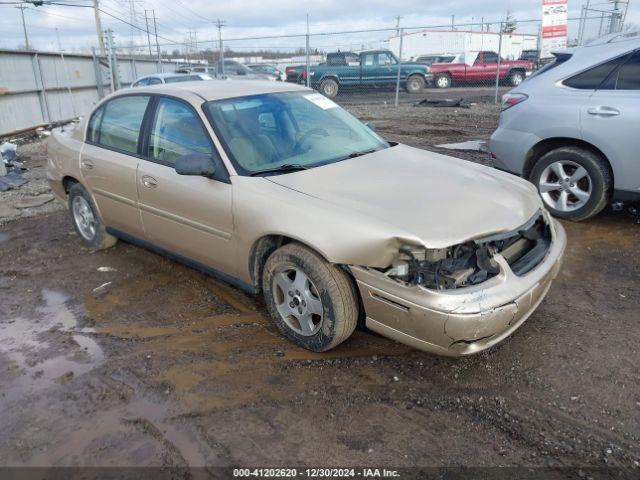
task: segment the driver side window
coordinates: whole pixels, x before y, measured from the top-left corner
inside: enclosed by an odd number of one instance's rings
[[[378,56],[378,65],[381,66],[388,66],[393,65],[395,64],[395,60],[390,54],[386,53],[379,53]]]
[[[213,156],[213,147],[209,137],[200,120],[190,108],[182,102],[171,98],[161,97],[158,102],[150,134],[148,149],[148,156],[161,163],[173,165],[179,156],[195,153]]]

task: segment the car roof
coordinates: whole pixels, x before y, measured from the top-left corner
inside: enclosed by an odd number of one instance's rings
[[[238,97],[273,93],[303,91],[313,92],[314,90],[297,84],[284,82],[276,82],[264,80],[215,80],[182,82],[129,89],[119,90],[115,95],[135,92],[136,94],[145,92],[156,93],[167,93],[167,94],[185,98],[195,95],[207,101]]]

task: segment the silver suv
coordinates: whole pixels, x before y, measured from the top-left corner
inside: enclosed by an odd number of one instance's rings
[[[640,200],[640,32],[616,34],[602,38],[588,45],[555,54],[555,61],[549,64],[503,97],[502,111],[498,128],[491,137],[490,150],[498,168],[527,178],[536,186],[547,208],[556,216],[573,220],[583,220],[600,212],[611,200],[632,201]]]

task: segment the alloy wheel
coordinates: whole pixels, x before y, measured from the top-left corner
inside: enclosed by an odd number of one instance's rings
[[[324,309],[316,287],[306,274],[300,269],[295,267],[274,274],[274,283],[273,294],[276,307],[280,315],[290,329],[303,336],[312,336],[320,330],[322,324]]]
[[[91,207],[86,199],[81,196],[76,196],[72,202],[72,210],[74,221],[78,229],[78,230],[85,240],[90,241],[94,239],[96,232],[96,221]]]
[[[593,182],[586,169],[577,163],[569,160],[563,160],[552,163],[543,170],[538,183],[538,190],[545,203],[550,207],[560,212],[569,212],[577,210],[585,206],[591,197],[593,188]]]

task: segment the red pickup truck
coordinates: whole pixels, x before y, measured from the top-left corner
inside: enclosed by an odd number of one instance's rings
[[[482,51],[478,52],[470,52],[459,56],[459,60],[455,63],[437,64],[431,64],[430,69],[434,85],[438,88],[446,88],[451,87],[453,83],[484,83],[495,80],[498,66],[498,54],[491,51]],[[521,60],[512,61],[500,59],[500,81],[504,81],[513,86],[517,86],[532,73],[534,66],[533,62]]]

